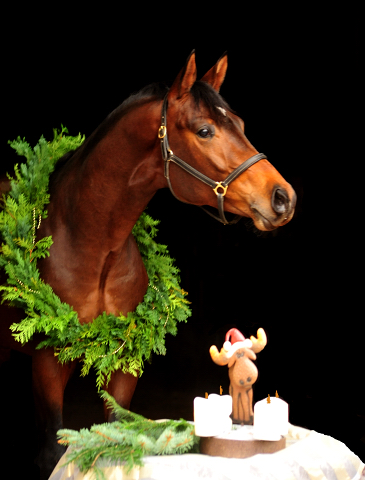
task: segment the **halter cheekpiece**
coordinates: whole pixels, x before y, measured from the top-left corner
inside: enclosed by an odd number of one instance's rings
[[[167,132],[167,94],[163,102],[161,117],[161,125],[158,132],[158,138],[160,139],[162,156],[164,161],[164,174],[171,192],[181,202],[174,192],[171,183],[169,173],[169,168],[170,162],[173,162],[190,174],[199,180],[208,185],[212,188],[217,197],[219,217],[202,207],[204,211],[217,220],[224,224],[235,224],[243,217],[237,214],[232,221],[228,222],[224,214],[224,200],[229,184],[254,164],[263,159],[267,158],[265,154],[259,153],[254,155],[244,162],[229,174],[225,180],[221,181],[214,181],[191,166],[173,153],[169,146]]]

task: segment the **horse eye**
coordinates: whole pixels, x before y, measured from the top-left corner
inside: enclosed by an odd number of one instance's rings
[[[214,133],[209,128],[205,127],[198,131],[197,135],[202,138],[207,138],[213,135]]]

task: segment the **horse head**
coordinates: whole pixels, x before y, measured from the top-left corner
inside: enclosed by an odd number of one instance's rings
[[[164,138],[168,129],[169,143],[165,147],[165,159],[168,166],[164,171],[171,190],[178,199],[187,203],[217,207],[217,199],[222,202],[219,208],[223,211],[223,196],[225,210],[237,215],[251,218],[258,229],[265,231],[272,230],[289,222],[293,216],[296,202],[296,195],[292,187],[266,159],[265,155],[259,153],[245,136],[244,122],[230,108],[220,95],[219,91],[227,72],[227,55],[222,56],[215,65],[198,82],[194,51],[175,80],[167,95],[166,128],[162,122],[159,138]],[[200,177],[189,170],[203,173]],[[164,122],[164,112],[162,116]]]

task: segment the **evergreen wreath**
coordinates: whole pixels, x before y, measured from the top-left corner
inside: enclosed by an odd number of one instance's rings
[[[0,232],[2,240],[0,251],[0,265],[7,275],[7,283],[1,287],[3,301],[24,309],[25,317],[21,322],[10,325],[14,338],[23,344],[29,341],[35,332],[43,332],[47,337],[36,348],[53,347],[59,361],[64,362],[79,359],[83,362],[82,375],[86,375],[93,365],[97,373],[97,386],[99,391],[109,381],[112,372],[119,369],[137,376],[142,374],[144,361],[149,359],[152,353],[165,354],[165,334],[177,334],[177,321],[186,321],[191,314],[185,298],[186,292],[180,288],[178,271],[170,257],[166,246],[156,243],[153,239],[158,231],[156,227],[159,222],[143,212],[132,230],[141,254],[149,279],[148,288],[143,300],[132,313],[117,316],[104,312],[90,323],[80,324],[77,314],[70,305],[62,302],[49,285],[42,281],[37,265],[37,259],[49,256],[49,249],[53,242],[51,236],[36,240],[36,230],[47,215],[45,207],[49,202],[48,188],[50,175],[53,171],[58,160],[65,154],[81,146],[86,137],[79,135],[75,137],[67,135],[67,129],[61,125],[61,130],[53,129],[54,140],[48,143],[42,136],[33,150],[23,138],[8,142],[18,155],[26,156],[27,162],[14,166],[15,178],[8,176],[11,182],[11,191],[3,197],[4,208],[0,213]]]
[[[102,397],[106,400],[107,406],[113,410],[117,418],[117,422],[94,425],[89,429],[83,429],[79,431],[64,429],[58,431],[59,443],[71,447],[65,456],[66,461],[62,466],[74,462],[79,467],[80,471],[94,473],[97,479],[105,479],[102,467],[105,460],[116,462],[125,462],[127,473],[136,465],[143,466],[143,455],[159,455],[191,453],[198,453],[199,438],[194,435],[194,425],[183,419],[178,420],[154,421],[124,409],[118,405],[114,398],[106,392],[102,392]]]

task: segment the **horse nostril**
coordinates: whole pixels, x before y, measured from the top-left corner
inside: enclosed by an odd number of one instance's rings
[[[288,211],[289,201],[288,195],[286,191],[280,188],[276,188],[273,192],[272,199],[272,207],[274,211],[278,214],[283,214],[287,212]]]

